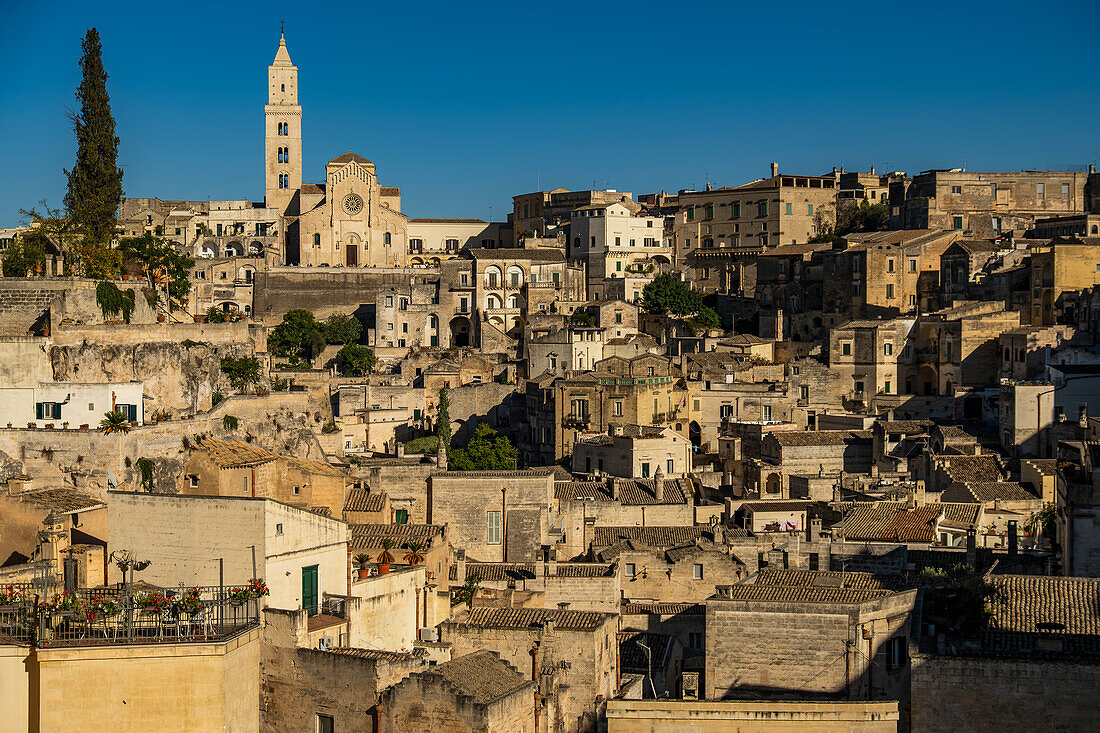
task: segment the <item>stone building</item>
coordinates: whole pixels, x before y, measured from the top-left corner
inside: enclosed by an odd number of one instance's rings
[[[981,631],[971,638],[961,638],[956,633],[930,632],[925,622],[913,624],[911,675],[912,729],[950,732],[979,723],[982,730],[1003,730],[1019,725],[1019,721],[1041,716],[1048,730],[1083,730],[1093,728],[1100,709],[1096,696],[1083,693],[1100,685],[1100,660],[1095,651],[1100,629],[1100,613],[1096,607],[1100,581],[1092,578],[1039,577],[997,574],[986,576],[995,591],[988,602],[989,614]],[[961,685],[969,691],[967,695],[958,695]]]
[[[1066,292],[1086,289],[1100,284],[1100,271],[1095,266],[1100,260],[1100,237],[1082,238],[1061,238],[1048,242],[1030,245],[1031,259],[1031,285],[1030,324],[1035,325],[1051,325],[1062,322],[1062,297]]]
[[[960,232],[937,229],[928,230],[857,233],[845,235],[840,248],[818,253],[822,266],[823,288],[821,306],[826,313],[841,313],[857,318],[875,318],[914,315],[934,309],[938,303],[940,256],[960,236]]]
[[[441,261],[456,257],[462,251],[477,248],[512,248],[511,229],[499,222],[488,222],[478,219],[415,218],[408,221],[408,249],[406,263],[413,267],[438,267]]]
[[[957,301],[964,301],[978,299],[979,287],[986,273],[987,266],[997,255],[1000,249],[994,240],[964,240],[960,239],[950,245],[940,256],[940,301],[945,307],[949,307]]]
[[[551,190],[513,196],[513,218],[517,247],[523,239],[543,237],[569,223],[571,212],[584,206],[617,203],[627,208],[633,213],[640,211],[641,205],[634,201],[630,192],[620,192],[612,189],[583,191],[572,191],[562,188]]]
[[[428,483],[429,510],[428,523],[447,524],[451,546],[466,551],[468,559],[486,562],[530,561],[538,557],[542,546],[552,544],[550,533],[552,527],[559,524],[552,512],[554,493],[554,471],[546,468],[512,471],[450,471],[432,473]]]
[[[791,498],[791,479],[795,476],[831,475],[842,471],[846,473],[869,473],[873,458],[873,438],[870,430],[819,430],[806,432],[780,431],[767,433],[760,441],[760,458],[745,465],[745,483],[747,488],[752,487],[760,498],[772,499]]]
[[[668,427],[654,427],[627,425],[620,428],[612,424],[608,432],[591,435],[584,434],[574,446],[572,454],[572,468],[575,473],[600,474],[604,473],[625,478],[641,477],[648,478],[660,467],[668,478],[685,476],[692,471],[691,454],[691,445],[688,440]]]
[[[377,719],[381,729],[402,733],[427,730],[438,731],[484,731],[488,733],[534,730],[538,716],[534,683],[526,679],[510,664],[489,651],[473,651],[436,666],[414,672],[381,694]]]
[[[751,295],[755,278],[754,255],[779,245],[806,243],[811,237],[830,231],[835,223],[837,183],[830,175],[824,177],[780,174],[777,164],[773,164],[770,177],[735,187],[726,187],[701,191],[681,191],[678,198],[679,206],[672,229],[672,241],[677,266],[688,269],[692,281],[703,289],[729,293],[743,292]]]
[[[665,548],[652,548],[633,540],[624,540],[599,551],[598,558],[614,560],[621,579],[622,598],[633,603],[698,603],[714,595],[718,587],[739,582],[747,575],[745,565],[733,552],[727,544],[702,539],[691,541]],[[685,640],[685,648],[702,652],[702,646],[690,637]]]
[[[589,290],[595,298],[601,297],[606,280],[626,277],[628,273],[655,273],[668,270],[672,263],[672,249],[664,240],[664,217],[639,216],[623,203],[585,205],[571,212],[569,257],[582,261],[586,265]]]
[[[533,337],[526,342],[527,357],[529,373],[533,376],[545,374],[556,376],[563,376],[570,372],[584,371],[592,368],[594,364],[604,358],[605,329],[596,327],[576,325],[570,325]]]
[[[440,640],[451,644],[456,657],[478,649],[494,652],[521,672],[527,680],[537,675],[536,691],[545,702],[540,715],[549,730],[560,730],[564,733],[595,731],[602,717],[605,704],[615,693],[618,662],[617,615],[569,610],[525,609],[473,607],[442,623]]]
[[[552,464],[569,454],[578,434],[588,431],[606,432],[609,425],[670,425],[682,431],[685,423],[682,417],[685,395],[679,370],[667,358],[646,354],[628,359],[614,356],[597,362],[591,372],[553,379],[548,377],[527,382],[527,436],[521,447],[531,464]]]
[[[853,573],[839,579],[826,574],[809,571],[793,572],[760,573],[753,582],[727,586],[706,602],[706,647],[705,698],[710,701],[730,698],[819,697],[830,699],[898,700],[907,708],[909,680],[908,656],[909,618],[916,599],[916,590],[898,592],[890,580],[864,573]]]
[[[622,595],[622,580],[616,563],[594,562],[559,562],[550,552],[551,558],[524,563],[484,563],[470,562],[460,559],[453,563],[449,579],[451,588],[457,591],[467,582],[476,578],[477,593],[473,605],[502,606],[517,608],[553,608],[561,604],[573,610],[614,613],[618,611]]]
[[[989,237],[1014,230],[1031,229],[1038,218],[1085,212],[1084,193],[1087,174],[1061,171],[973,172],[957,169],[931,170],[906,179],[891,182],[889,196],[891,209],[890,224],[891,229],[919,229],[934,228],[962,230],[976,237]]]
[[[350,476],[336,466],[320,461],[280,455],[253,444],[241,441],[206,438],[193,449],[180,477],[179,493],[196,496],[264,497],[304,509],[324,509],[330,516],[341,517],[351,482]]]
[[[888,320],[856,320],[829,330],[829,367],[840,384],[841,392],[835,396],[842,407],[875,413],[882,406],[889,407],[896,403],[897,395],[912,391],[912,378],[906,365],[915,351],[915,319],[896,318]]]

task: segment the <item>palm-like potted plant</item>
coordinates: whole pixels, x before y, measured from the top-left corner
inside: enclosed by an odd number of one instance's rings
[[[405,561],[410,565],[415,566],[425,561],[424,555],[420,552],[423,548],[423,544],[418,542],[411,542],[407,544],[408,553],[405,556]]]
[[[368,574],[368,570],[367,566],[370,560],[369,555],[365,553],[360,553],[355,555],[354,559],[358,566],[357,570],[359,579],[362,579],[366,578]]]
[[[100,429],[106,434],[118,432],[127,433],[131,428],[131,424],[126,414],[116,410],[105,413],[100,423]]]
[[[382,541],[383,551],[378,555],[379,574],[387,574],[390,568],[390,564],[395,560],[390,551],[395,547],[394,541],[387,538]]]

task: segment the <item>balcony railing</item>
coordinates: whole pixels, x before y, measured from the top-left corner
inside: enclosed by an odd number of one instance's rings
[[[218,640],[259,624],[260,596],[246,585],[239,587],[198,587],[171,589],[133,589],[116,587],[74,590],[59,594],[47,600],[27,590],[4,588],[0,593],[0,636],[40,646],[166,643]]]
[[[563,418],[563,426],[568,427],[582,427],[587,426],[590,422],[590,418],[589,413],[571,413]]]

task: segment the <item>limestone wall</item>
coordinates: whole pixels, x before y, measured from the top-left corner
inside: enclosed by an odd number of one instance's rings
[[[117,645],[43,648],[36,651],[37,669],[30,672],[32,702],[37,700],[38,731],[78,729],[92,733],[124,730],[259,731],[259,630],[254,630],[222,643],[143,645]]]
[[[306,309],[322,320],[332,314],[360,312],[365,323],[374,324],[374,309],[378,292],[384,288],[407,286],[412,276],[424,277],[425,270],[396,268],[333,268],[279,267],[255,273],[253,316],[270,325],[278,324],[286,312],[293,309]]]
[[[829,731],[852,733],[894,733],[898,730],[899,714],[897,702],[717,702],[662,700],[611,700],[607,706],[608,733],[662,733],[675,730],[679,733],[761,733],[815,731],[822,733]]]
[[[914,654],[911,662],[912,708],[912,730],[933,733],[940,731],[1015,731],[1032,722],[1044,731],[1061,732],[1095,730],[1100,709],[1100,699],[1094,693],[1100,686],[1100,667],[1096,664],[987,658],[954,658]]]

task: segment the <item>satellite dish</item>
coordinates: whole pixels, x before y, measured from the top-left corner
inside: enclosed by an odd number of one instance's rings
[[[113,488],[117,488],[118,485],[112,470],[108,467],[108,487],[109,489]]]

